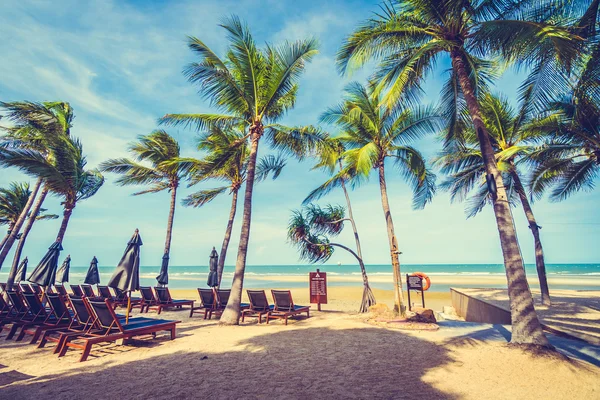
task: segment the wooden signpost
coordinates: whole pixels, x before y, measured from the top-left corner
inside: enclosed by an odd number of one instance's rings
[[[318,310],[321,311],[321,304],[327,304],[327,281],[325,272],[321,272],[318,268],[315,272],[309,272],[309,279],[310,301],[311,304],[318,304]]]
[[[410,295],[411,290],[421,292],[422,302],[422,307],[425,308],[424,296],[423,279],[421,276],[416,275],[412,275],[406,274],[407,284],[407,288],[409,311],[412,309],[412,305]]]

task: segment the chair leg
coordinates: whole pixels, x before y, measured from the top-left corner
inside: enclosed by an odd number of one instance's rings
[[[47,337],[50,333],[50,331],[46,331],[42,337],[41,341],[40,342],[37,347],[38,348],[43,348],[47,342]]]
[[[86,342],[85,346],[80,359],[80,362],[86,361],[89,354],[91,350],[92,345],[90,342]]]
[[[13,338],[16,332],[19,327],[19,325],[13,324],[5,340],[9,340]]]
[[[19,334],[16,339],[17,342],[21,341],[24,337],[26,333],[26,328],[27,327],[23,326]]]
[[[35,332],[30,342],[30,344],[35,344],[39,338],[42,332],[42,331],[39,327]]]
[[[65,338],[60,349],[58,357],[63,357],[66,353],[68,349],[68,345],[67,347],[68,342],[68,338]]]
[[[174,340],[176,337],[176,327],[174,324],[171,329],[171,340]]]

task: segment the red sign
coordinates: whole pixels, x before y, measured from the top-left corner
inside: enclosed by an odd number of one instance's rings
[[[315,272],[309,272],[310,303],[327,304],[327,281],[325,272],[321,272],[318,270]]]

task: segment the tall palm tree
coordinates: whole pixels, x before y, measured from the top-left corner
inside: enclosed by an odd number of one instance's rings
[[[381,60],[376,75],[379,90],[390,88],[383,102],[392,105],[402,98],[410,100],[421,83],[443,57],[448,55],[451,66],[449,82],[445,89],[443,101],[454,106],[449,108],[449,137],[453,134],[462,108],[467,110],[475,127],[485,167],[504,258],[511,309],[512,331],[511,342],[515,344],[529,344],[549,346],[534,308],[533,299],[527,282],[505,187],[494,157],[494,152],[482,117],[478,98],[486,81],[490,76],[490,59],[499,55],[503,61],[535,66],[541,60],[552,60],[568,69],[581,50],[581,39],[566,28],[556,25],[550,12],[555,8],[553,4],[534,2],[541,7],[533,7],[531,2],[470,0],[402,0],[386,6],[381,14],[365,23],[349,36],[337,54],[341,72],[358,67],[373,59]],[[534,69],[534,74],[547,82],[545,71]]]
[[[228,220],[218,262],[218,282],[221,283],[228,247],[230,241],[237,208],[238,192],[246,179],[249,150],[247,143],[244,139],[245,133],[234,129],[224,129],[214,126],[206,133],[199,137],[197,149],[208,154],[202,161],[183,159],[182,162],[189,170],[191,186],[206,180],[220,180],[225,181],[226,185],[220,187],[201,190],[186,197],[182,202],[184,206],[200,207],[210,202],[221,195],[227,192],[233,196]],[[274,180],[278,177],[285,165],[285,160],[281,156],[267,155],[258,160],[256,170],[256,181],[264,180],[271,172]]]
[[[294,106],[298,87],[297,82],[307,63],[317,52],[317,42],[313,39],[298,41],[277,46],[268,45],[263,49],[257,48],[249,28],[234,15],[219,25],[227,31],[229,45],[224,57],[220,57],[199,39],[193,37],[189,38],[189,47],[201,60],[186,67],[185,73],[191,82],[200,84],[200,93],[222,112],[221,114],[167,114],[159,122],[170,125],[194,126],[202,130],[215,125],[223,127],[239,127],[248,132],[245,137],[250,140],[241,231],[232,290],[226,309],[221,318],[221,324],[238,324],[251,222],[252,201],[259,143],[262,136],[266,135],[275,148],[292,150],[301,155],[319,136],[311,128],[288,128],[275,123]]]
[[[94,195],[104,183],[104,178],[98,170],[86,170],[85,167],[87,163],[81,143],[78,139],[66,135],[62,135],[47,143],[51,157],[47,157],[39,152],[28,149],[4,149],[2,156],[2,162],[6,165],[19,168],[22,172],[42,180],[50,193],[61,198],[63,207],[63,218],[55,242],[62,243],[73,211],[79,201],[84,200]]]
[[[346,150],[343,143],[338,139],[328,137],[318,149],[318,161],[313,169],[323,169],[333,176],[321,185],[312,191],[303,201],[303,206],[324,196],[332,190],[336,188],[341,187],[345,197],[348,216],[345,220],[349,221],[353,230],[356,248],[356,257],[359,261],[363,283],[363,295],[361,305],[360,312],[367,312],[370,306],[376,304],[375,298],[368,281],[368,277],[364,262],[360,240],[354,217],[351,203],[347,188],[348,181],[352,185],[357,184],[360,178],[351,170],[343,167],[343,155]]]
[[[184,168],[178,162],[180,158],[180,147],[176,140],[163,130],[156,130],[148,135],[138,137],[138,141],[130,144],[129,149],[133,156],[133,160],[125,158],[107,160],[99,165],[102,172],[112,172],[122,175],[115,181],[120,186],[139,185],[150,185],[147,189],[134,193],[135,196],[150,193],[156,193],[168,190],[171,195],[163,259],[169,260],[175,209],[177,198],[177,190],[181,181],[185,176]],[[147,162],[148,166],[139,162]]]
[[[0,243],[0,249],[2,249],[12,232],[18,219],[26,205],[31,193],[28,182],[13,182],[6,188],[0,188],[0,225],[7,225],[8,229],[7,234],[2,239]],[[20,232],[16,232],[17,236]]]
[[[491,137],[491,141],[499,169],[502,173],[510,205],[516,205],[520,203],[528,221],[534,240],[536,266],[540,285],[542,303],[549,306],[551,302],[547,281],[543,249],[540,237],[540,227],[537,223],[517,165],[521,161],[536,150],[537,143],[544,138],[539,133],[526,129],[532,120],[531,109],[526,101],[520,105],[518,112],[513,109],[506,98],[485,94],[480,103],[483,120]],[[442,171],[450,175],[441,186],[450,191],[452,200],[456,199],[465,200],[474,189],[467,208],[467,217],[475,216],[488,204],[492,204],[492,199],[487,189],[485,168],[478,145],[477,135],[472,125],[464,122],[465,131],[458,134],[461,139],[447,143],[442,155],[436,162],[441,166]]]
[[[72,122],[74,115],[69,103],[61,102],[47,102],[43,103],[23,102],[15,102],[7,103],[1,102],[0,106],[6,110],[6,117],[14,125],[0,128],[7,133],[2,136],[0,144],[3,149],[28,149],[39,153],[51,161],[51,142],[64,135],[69,135]],[[13,278],[20,260],[20,256],[28,234],[36,220],[48,191],[41,178],[38,178],[31,195],[30,202],[15,225],[19,231],[30,213],[34,217],[28,219],[13,259],[13,266],[9,275],[9,281]],[[10,246],[0,252],[0,268],[16,238],[8,236],[7,242]],[[2,163],[2,149],[0,149],[0,163]],[[12,154],[13,159],[17,153]],[[36,196],[38,200],[34,203]]]
[[[347,169],[354,171],[358,175],[367,176],[374,170],[378,171],[382,207],[386,224],[393,271],[395,300],[395,312],[405,315],[403,299],[398,245],[388,198],[385,171],[387,162],[392,161],[397,169],[413,188],[414,195],[413,204],[414,208],[423,208],[432,198],[435,191],[435,176],[427,169],[425,161],[419,151],[409,145],[410,142],[436,130],[439,125],[439,117],[435,115],[432,108],[406,109],[399,106],[390,108],[382,101],[382,97],[374,89],[374,85],[366,87],[358,83],[352,83],[346,87],[344,102],[335,107],[328,109],[321,117],[322,122],[337,124],[343,132],[338,138],[349,148],[343,153]]]

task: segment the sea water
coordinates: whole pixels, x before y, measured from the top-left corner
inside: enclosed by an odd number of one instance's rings
[[[291,288],[308,287],[308,273],[317,269],[326,272],[329,278],[328,286],[362,286],[361,273],[358,265],[247,265],[244,282],[245,288]],[[430,276],[432,282],[431,291],[447,291],[450,286],[465,287],[501,287],[505,285],[503,264],[403,264],[400,269],[403,275],[418,271],[423,272]],[[547,277],[551,282],[551,289],[600,290],[600,264],[546,264]],[[171,265],[169,269],[169,287],[176,289],[192,289],[206,286],[209,266],[181,266]],[[392,270],[390,265],[367,265],[366,268],[372,288],[392,289]],[[141,266],[140,271],[140,282],[142,286],[152,286],[156,284],[156,279],[160,266]],[[70,266],[70,284],[82,284],[86,275],[88,266]],[[537,287],[537,272],[534,264],[526,264],[526,273],[533,288]],[[102,284],[106,284],[116,267],[103,265],[99,269]],[[225,266],[223,278],[223,286],[228,287],[233,277],[234,266]],[[7,269],[1,269],[0,274],[0,282],[5,282],[8,274]],[[497,277],[492,284],[487,277]],[[29,271],[32,272],[34,266],[30,265]],[[478,282],[477,276],[481,278],[482,283]],[[558,282],[552,285],[552,280]],[[435,280],[446,282],[441,283]]]

